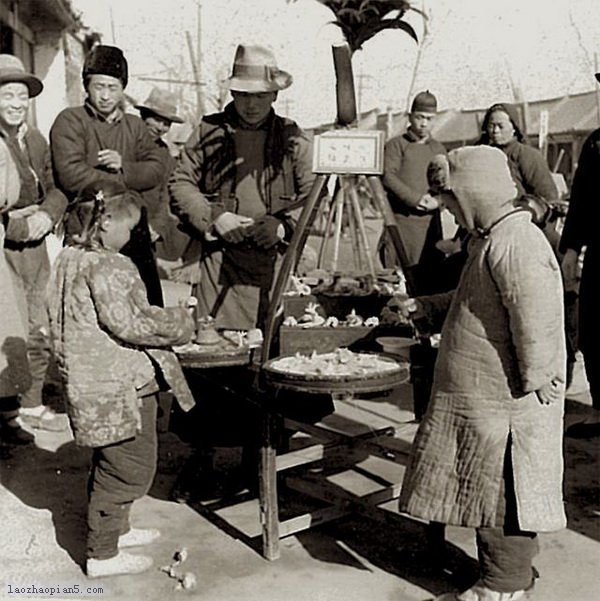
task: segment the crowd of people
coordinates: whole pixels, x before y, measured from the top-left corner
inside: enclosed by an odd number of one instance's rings
[[[277,115],[272,106],[279,92],[292,85],[292,75],[278,68],[273,52],[261,46],[240,44],[226,83],[233,99],[221,112],[203,116],[175,157],[163,139],[172,123],[183,123],[173,95],[155,87],[135,115],[124,109],[129,66],[120,48],[98,44],[87,56],[81,73],[86,96],[83,106],[65,108],[55,119],[48,142],[28,120],[29,102],[43,91],[43,83],[13,55],[0,54],[0,260],[2,328],[0,334],[0,445],[14,447],[33,443],[32,429],[59,430],[66,424],[43,401],[43,385],[52,360],[61,376],[65,404],[75,442],[94,449],[90,474],[86,573],[91,577],[142,572],[152,564],[148,557],[128,553],[124,548],[151,543],[159,532],[129,525],[130,505],[149,490],[155,471],[157,394],[170,390],[184,412],[194,407],[194,395],[171,347],[192,341],[196,326],[188,307],[164,307],[160,267],[176,260],[194,269],[187,274],[198,300],[195,316],[211,317],[218,329],[245,330],[263,326],[278,263],[294,231],[295,219],[313,185],[311,140],[294,121]],[[567,434],[578,437],[600,436],[600,394],[594,368],[596,330],[593,227],[596,208],[592,198],[600,155],[599,129],[585,142],[574,178],[568,214],[560,243],[547,227],[547,214],[559,195],[545,160],[526,140],[514,105],[494,103],[485,114],[478,142],[449,152],[431,136],[438,100],[429,90],[415,95],[405,132],[386,143],[383,180],[405,251],[403,270],[411,272],[411,297],[393,304],[405,317],[442,333],[439,350],[430,353],[414,383],[415,415],[420,423],[400,500],[401,510],[432,523],[475,527],[481,577],[468,591],[439,597],[447,601],[517,601],[533,589],[537,533],[565,527],[562,497],[562,447],[564,399],[575,348],[566,345],[563,296],[581,282],[579,344],[585,358],[593,407],[586,420],[571,427]],[[51,266],[45,240],[51,232],[63,238],[65,245]],[[384,237],[380,245],[383,266],[399,266],[393,249]],[[443,225],[452,215],[459,227],[448,240]],[[585,250],[583,272],[577,268]]]

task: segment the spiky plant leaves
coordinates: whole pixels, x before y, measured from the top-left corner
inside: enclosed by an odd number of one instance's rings
[[[328,7],[334,14],[336,18],[332,23],[341,29],[349,45],[352,53],[361,48],[364,43],[381,31],[388,29],[398,29],[403,31],[418,42],[417,34],[410,24],[402,20],[407,11],[411,10],[424,14],[417,9],[413,8],[407,0],[317,0],[322,4]]]

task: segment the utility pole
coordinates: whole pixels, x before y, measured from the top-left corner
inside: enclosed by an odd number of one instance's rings
[[[196,1],[197,13],[197,24],[196,49],[194,52],[194,46],[190,32],[186,29],[185,33],[190,59],[195,80],[197,82],[196,95],[197,117],[200,118],[204,113],[204,102],[200,75],[201,71],[201,6],[199,1]]]
[[[205,112],[204,99],[201,83],[202,69],[202,49],[201,41],[202,37],[201,20],[201,15],[202,9],[200,0],[196,0],[197,12],[197,28],[196,51],[196,72],[195,76],[198,82],[197,89],[197,102],[199,117],[203,116]]]

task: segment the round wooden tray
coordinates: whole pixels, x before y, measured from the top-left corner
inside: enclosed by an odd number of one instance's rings
[[[298,374],[283,372],[272,367],[277,358],[267,361],[262,367],[267,385],[276,388],[302,392],[328,394],[349,393],[362,393],[381,392],[392,389],[408,380],[410,363],[396,360],[388,356],[378,354],[380,359],[396,365],[397,369],[383,373],[349,375]]]

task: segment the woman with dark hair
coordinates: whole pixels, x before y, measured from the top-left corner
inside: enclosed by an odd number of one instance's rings
[[[532,202],[549,210],[547,203],[558,200],[558,193],[550,171],[541,153],[535,148],[527,144],[525,136],[521,125],[517,108],[513,105],[505,103],[495,103],[486,111],[482,125],[482,132],[478,144],[484,144],[499,148],[507,155],[510,172],[518,190],[517,201],[531,210],[538,210],[539,206],[530,206]]]

